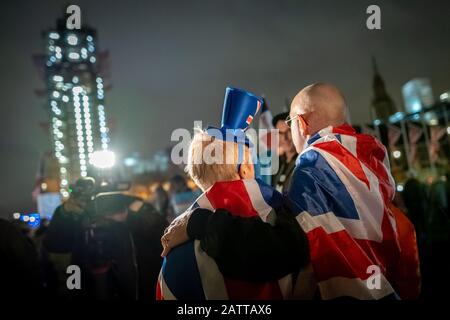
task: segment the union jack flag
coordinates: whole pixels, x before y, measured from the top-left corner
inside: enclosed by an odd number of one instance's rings
[[[248,282],[225,278],[220,272],[214,260],[201,249],[199,241],[195,240],[184,244],[173,249],[164,260],[157,286],[157,299],[162,300],[208,300],[229,299],[233,300],[252,299],[262,300],[287,298],[292,290],[292,275],[288,275],[277,281],[262,283]],[[258,180],[238,180],[226,182],[217,182],[211,188],[201,195],[190,209],[200,207],[212,210],[219,208],[227,209],[231,214],[244,217],[259,216],[264,222],[272,223],[274,218],[273,208],[279,206],[283,203],[282,195],[271,187]]]
[[[395,223],[395,218],[389,206],[394,196],[395,186],[390,170],[386,148],[374,137],[363,134],[357,134],[351,126],[345,124],[338,127],[327,127],[311,137],[297,160],[288,196],[294,204],[297,215],[297,220],[307,235],[310,248],[311,262],[315,279],[322,299],[332,299],[345,296],[360,299],[379,299],[390,296],[395,298],[396,294],[391,282],[396,278],[395,272],[400,252]],[[370,289],[366,280],[372,275],[371,266],[377,266],[380,271],[380,288]]]

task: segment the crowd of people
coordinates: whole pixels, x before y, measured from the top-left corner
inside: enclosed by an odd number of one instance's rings
[[[188,187],[186,177],[177,174],[169,180],[169,190],[158,185],[151,202],[119,192],[93,194],[84,184],[56,209],[51,221],[42,221],[38,230],[32,232],[21,222],[0,220],[0,290],[4,296],[17,297],[25,293],[45,297],[74,300],[93,299],[107,300],[204,299],[414,299],[422,296],[433,296],[444,283],[436,270],[446,270],[449,239],[449,183],[434,184],[430,189],[440,189],[440,193],[429,190],[418,179],[410,178],[401,195],[405,213],[398,209],[398,200],[394,200],[395,185],[386,162],[386,150],[376,138],[358,133],[346,122],[346,103],[342,94],[332,85],[320,83],[303,88],[294,99],[290,111],[273,116],[272,126],[279,130],[279,170],[272,177],[270,186],[259,180],[249,148],[251,143],[238,137],[249,126],[248,119],[257,113],[263,100],[245,91],[229,88],[226,93],[222,126],[214,133],[208,130],[197,132],[191,144],[186,172],[199,188],[194,190]],[[238,154],[232,163],[204,163],[196,161],[207,147]],[[74,265],[80,268],[80,286],[74,289],[68,284],[70,273],[67,268]],[[372,288],[365,282],[372,275],[366,271],[373,266],[379,267],[379,287]],[[225,133],[229,128],[234,132],[231,136]]]
[[[413,223],[415,228],[421,261],[422,279],[422,295],[425,297],[439,297],[450,284],[450,281],[440,276],[441,272],[450,268],[448,249],[450,245],[449,237],[450,223],[450,176],[447,172],[447,174],[433,180],[422,182],[413,174],[408,178],[398,199],[399,206],[403,207],[409,218]]]
[[[14,298],[26,293],[42,297],[75,300],[91,299],[110,300],[120,299],[131,300],[154,300],[157,279],[162,263],[161,253],[162,247],[160,239],[169,223],[175,217],[188,208],[187,202],[192,203],[198,195],[198,191],[188,188],[185,177],[177,175],[170,179],[170,189],[166,191],[161,185],[155,191],[155,195],[151,201],[144,201],[125,192],[112,192],[93,194],[90,190],[77,188],[95,180],[90,178],[80,179],[74,187],[69,199],[56,209],[51,219],[42,219],[38,228],[34,229],[26,222],[16,219],[8,221],[0,219],[0,223],[2,268],[0,279],[2,296]],[[67,283],[69,266],[80,266],[80,283],[79,290],[73,290]]]

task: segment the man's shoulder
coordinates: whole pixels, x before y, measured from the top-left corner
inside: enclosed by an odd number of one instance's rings
[[[304,175],[306,172],[310,175],[315,173],[319,171],[320,167],[327,163],[325,159],[317,150],[311,149],[300,155],[296,161],[296,165],[293,172],[293,176]]]
[[[291,202],[294,203],[295,211],[299,212],[304,210],[308,207],[309,199],[321,193],[318,191],[323,187],[321,187],[326,179],[326,174],[331,169],[326,159],[317,151],[313,149],[310,149],[300,155],[296,162],[296,166],[293,173],[287,195]]]

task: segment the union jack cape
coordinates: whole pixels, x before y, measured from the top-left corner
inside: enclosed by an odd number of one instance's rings
[[[395,184],[392,176],[385,147],[371,135],[357,134],[350,125],[345,124],[338,127],[326,127],[310,138],[298,158],[289,189],[288,196],[295,206],[296,218],[308,237],[313,272],[321,298],[328,299],[347,297],[364,299],[399,298],[394,287],[399,280],[400,261],[406,261],[400,244],[404,239],[399,239],[397,228],[398,219],[391,204],[395,191]],[[417,251],[413,250],[412,258],[407,262],[408,275],[413,283],[417,281],[418,262]],[[379,268],[380,286],[375,288],[369,285],[367,279]],[[408,246],[415,248],[415,234],[413,229],[407,235]]]
[[[157,284],[157,300],[224,300],[229,299],[233,300],[252,299],[262,300],[287,298],[292,290],[292,275],[287,275],[278,281],[262,283],[248,282],[225,278],[220,272],[215,261],[202,250],[199,240],[191,241],[172,249],[164,260]],[[219,208],[227,209],[231,214],[244,217],[258,216],[267,223],[273,223],[275,218],[273,208],[280,206],[283,202],[282,195],[274,189],[261,181],[250,179],[216,183],[198,198],[190,210],[200,207],[212,210]]]

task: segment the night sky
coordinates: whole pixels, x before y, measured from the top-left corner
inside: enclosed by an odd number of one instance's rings
[[[121,157],[136,151],[147,157],[158,149],[168,146],[172,130],[179,127],[192,128],[194,119],[217,125],[220,119],[224,90],[227,85],[242,87],[258,94],[265,94],[274,113],[281,111],[286,97],[292,98],[299,89],[312,82],[325,81],[337,85],[347,98],[353,124],[370,121],[369,107],[372,96],[371,55],[375,55],[389,92],[398,106],[402,104],[401,85],[413,77],[427,77],[431,80],[435,96],[450,89],[450,0],[419,1],[243,1],[70,1],[81,6],[83,22],[98,30],[98,48],[110,50],[112,89],[106,93],[107,116],[113,118],[117,125],[112,140],[113,149]],[[47,120],[44,108],[46,100],[35,95],[34,90],[45,88],[32,61],[32,53],[42,53],[45,48],[39,32],[54,26],[63,11],[62,1],[14,1],[1,1],[0,22],[1,34],[0,71],[0,215],[6,216],[15,211],[32,210],[31,194],[41,152],[50,148],[48,135],[39,127],[39,122]],[[382,9],[382,31],[371,31],[366,28],[366,6],[377,3]]]

